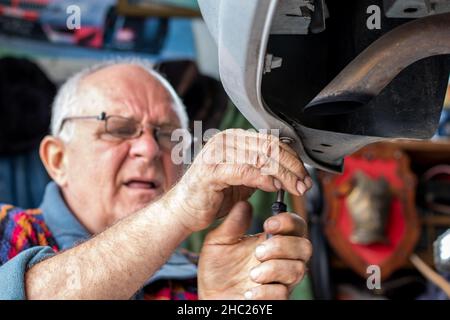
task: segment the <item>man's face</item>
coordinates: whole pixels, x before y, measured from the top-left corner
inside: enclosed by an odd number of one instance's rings
[[[118,139],[105,134],[105,122],[96,120],[76,120],[74,137],[66,146],[66,156],[67,183],[61,187],[66,201],[74,213],[91,232],[99,232],[117,221],[144,207],[167,191],[175,183],[181,172],[181,167],[172,164],[170,150],[160,148],[151,130],[146,129],[140,137],[132,139]],[[124,64],[107,67],[84,78],[79,87],[77,105],[80,109],[80,115],[94,116],[106,111],[107,115],[115,115],[134,119],[148,128],[148,125],[180,127],[180,122],[172,107],[172,100],[169,94],[157,80],[140,67]]]

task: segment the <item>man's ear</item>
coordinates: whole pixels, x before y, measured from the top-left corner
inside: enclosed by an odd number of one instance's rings
[[[66,162],[65,163],[66,150],[65,145],[63,141],[55,137],[51,136],[46,136],[42,141],[40,145],[40,157],[50,177],[61,187],[65,185],[67,181]]]

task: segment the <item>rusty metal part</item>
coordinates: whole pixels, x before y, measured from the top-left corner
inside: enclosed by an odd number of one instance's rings
[[[376,96],[404,69],[415,62],[428,57],[440,55],[450,54],[450,12],[418,19],[400,26],[380,38],[367,48],[357,57],[324,89],[305,107],[305,112],[312,114],[341,114],[351,112],[367,104]]]
[[[388,243],[386,232],[387,221],[389,216],[392,197],[388,182],[384,177],[377,179],[371,179],[363,171],[357,171],[354,177],[354,187],[346,199],[346,203],[353,221],[353,228],[350,240],[352,243],[366,245],[377,243]]]

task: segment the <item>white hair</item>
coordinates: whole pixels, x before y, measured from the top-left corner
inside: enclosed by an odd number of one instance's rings
[[[124,64],[138,66],[145,70],[157,80],[167,90],[173,100],[172,107],[176,114],[181,124],[181,128],[188,129],[188,118],[185,106],[173,88],[163,76],[155,70],[153,65],[149,62],[142,59],[134,58],[132,59],[120,59],[110,60],[94,65],[79,72],[70,77],[59,89],[52,106],[51,129],[52,135],[60,138],[67,143],[74,136],[74,124],[68,123],[61,129],[62,123],[66,117],[76,116],[80,116],[81,107],[76,104],[77,100],[78,90],[81,80],[85,77],[107,67],[119,64]]]

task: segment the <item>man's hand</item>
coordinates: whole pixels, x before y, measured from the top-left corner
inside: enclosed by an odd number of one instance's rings
[[[221,217],[228,213],[237,202],[247,200],[256,188],[269,192],[274,192],[281,188],[294,195],[300,195],[307,191],[312,185],[312,181],[294,150],[272,135],[251,132],[239,129],[231,129],[222,132],[211,138],[198,155],[179,183],[162,199],[171,210],[176,213],[178,218],[191,233],[204,229],[210,225],[216,217]]]
[[[306,264],[312,253],[312,247],[308,239],[302,238],[306,231],[306,225],[303,219],[296,214],[288,213],[282,213],[267,220],[264,225],[264,233],[252,236],[245,236],[245,232],[249,228],[252,214],[250,204],[246,202],[239,202],[233,208],[222,224],[207,235],[200,255],[198,279],[199,291],[199,298],[205,299],[287,299],[292,290],[302,279],[305,273]],[[266,233],[273,234],[272,238],[266,240]]]

